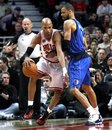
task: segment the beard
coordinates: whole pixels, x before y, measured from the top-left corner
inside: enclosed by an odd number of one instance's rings
[[[70,18],[69,15],[69,14],[65,16],[67,17],[63,17],[63,19],[64,21],[69,19]]]

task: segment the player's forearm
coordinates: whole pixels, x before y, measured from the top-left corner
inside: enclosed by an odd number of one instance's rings
[[[20,63],[23,63],[25,58],[30,56],[34,49],[35,48],[29,47],[28,47],[24,55],[22,56],[20,61],[22,62]]]
[[[64,77],[67,72],[65,59],[63,52],[59,55],[59,57],[58,58],[62,68],[63,74]]]
[[[65,62],[65,58],[63,52],[62,52],[57,55],[58,57],[58,59],[60,63],[62,68],[64,68],[66,66]]]

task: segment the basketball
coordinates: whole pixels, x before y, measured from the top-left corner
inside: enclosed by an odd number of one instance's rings
[[[37,75],[37,67],[35,63],[33,62],[31,62],[29,67],[25,67],[23,66],[22,70],[24,75],[28,77],[33,77]]]

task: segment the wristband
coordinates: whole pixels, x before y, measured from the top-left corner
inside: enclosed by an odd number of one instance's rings
[[[66,76],[64,75],[68,72],[67,71],[66,67],[64,67],[62,68],[63,72],[63,76]]]
[[[25,58],[30,56],[34,49],[35,48],[29,47],[28,47],[25,53],[20,59],[20,63],[22,66],[22,62],[23,63]]]

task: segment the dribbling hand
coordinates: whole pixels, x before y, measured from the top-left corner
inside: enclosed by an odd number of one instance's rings
[[[33,62],[34,62],[31,58],[27,57],[24,59],[23,66],[25,67],[29,67],[32,61]]]

